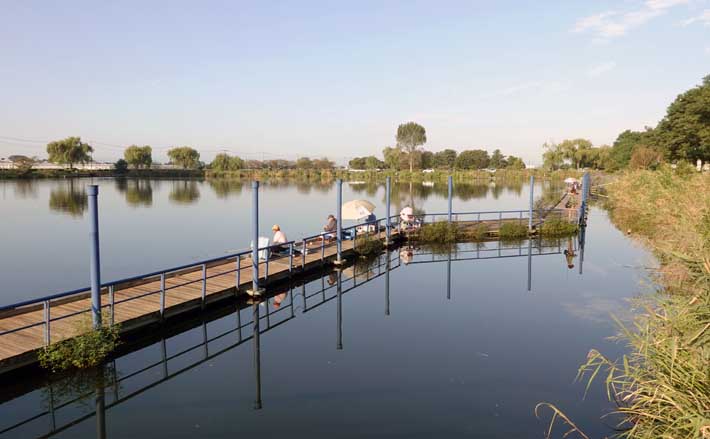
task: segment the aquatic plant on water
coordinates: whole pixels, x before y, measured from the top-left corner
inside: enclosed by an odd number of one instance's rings
[[[355,239],[354,248],[355,252],[359,255],[362,256],[372,255],[381,252],[384,246],[381,240],[375,235],[360,235]]]
[[[548,218],[539,228],[540,235],[544,237],[562,237],[574,235],[578,230],[578,225],[560,218]]]
[[[527,224],[523,224],[518,222],[506,222],[500,225],[499,232],[499,238],[502,240],[513,240],[526,238],[528,235],[528,228]]]
[[[462,239],[463,235],[459,227],[456,223],[450,223],[446,221],[441,221],[423,225],[420,229],[416,237],[419,242],[428,243],[454,243]]]
[[[81,369],[98,365],[119,345],[119,325],[103,325],[98,330],[93,330],[91,319],[83,318],[75,324],[75,331],[78,335],[51,344],[39,350],[37,354],[41,367],[55,372],[73,368]]]

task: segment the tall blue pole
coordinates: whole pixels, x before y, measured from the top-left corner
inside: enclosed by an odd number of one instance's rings
[[[529,204],[529,219],[528,226],[529,232],[531,232],[533,228],[533,215],[534,193],[534,175],[530,175],[530,181]]]
[[[391,231],[390,222],[391,190],[391,177],[387,175],[386,180],[386,216],[385,220],[386,228],[386,240],[384,244],[389,245],[390,241]]]
[[[338,178],[336,182],[337,200],[336,214],[337,216],[337,258],[336,263],[341,263],[342,241],[342,180]]]
[[[91,296],[92,319],[93,327],[97,330],[101,325],[101,291],[99,237],[98,208],[98,185],[90,185],[88,188],[88,198],[90,226],[91,253],[90,268]]]
[[[258,252],[259,230],[259,194],[258,196],[259,185],[259,181],[252,181],[252,232],[253,236],[252,241],[253,242],[252,249],[252,286],[253,294],[258,294],[259,284],[259,261]]]
[[[452,175],[448,176],[448,222],[451,223],[452,221],[452,204],[453,188]]]

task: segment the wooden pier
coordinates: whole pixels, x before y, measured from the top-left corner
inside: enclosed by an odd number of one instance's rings
[[[82,288],[16,304],[0,307],[0,373],[37,362],[36,351],[48,345],[75,336],[83,329],[82,324],[98,315],[103,316],[104,324],[119,324],[122,332],[133,331],[239,294],[247,294],[253,284],[253,272],[257,272],[258,287],[265,287],[288,278],[302,277],[320,270],[337,259],[337,241],[324,241],[322,233],[300,240],[282,244],[279,252],[274,252],[275,246],[256,249],[262,256],[255,271],[252,263],[253,249],[138,276],[94,285],[94,296],[91,287]],[[569,195],[567,193],[552,209],[536,211],[532,209],[523,210],[473,212],[452,212],[450,203],[449,212],[418,215],[418,224],[447,220],[465,225],[486,224],[493,235],[504,223],[513,222],[531,225],[530,234],[548,218],[565,218],[570,221],[580,222],[586,211],[585,205],[580,208],[566,208]],[[341,228],[341,259],[354,256],[358,234],[390,243],[403,239],[407,233],[400,228],[398,216],[389,216],[372,222]],[[99,311],[92,303],[101,303]]]

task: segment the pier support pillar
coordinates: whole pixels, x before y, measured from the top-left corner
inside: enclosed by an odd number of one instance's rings
[[[533,227],[533,216],[534,194],[534,175],[530,176],[529,200],[529,214],[528,229],[529,233],[532,233]]]
[[[452,177],[450,174],[448,177],[448,222],[451,223],[452,221],[452,206],[453,186]]]
[[[88,197],[91,247],[90,260],[91,309],[92,309],[92,321],[94,329],[100,328],[101,324],[101,289],[100,266],[99,235],[98,208],[98,185],[90,185],[88,188]]]
[[[252,290],[248,293],[253,296],[259,296],[261,293],[259,286],[259,251],[258,247],[259,235],[259,181],[252,181]]]
[[[391,228],[390,223],[391,191],[391,177],[387,175],[386,180],[386,206],[385,221],[386,233],[385,246],[390,246]]]
[[[336,234],[337,232],[337,256],[334,262],[337,266],[343,263],[341,256],[342,250],[342,179],[336,179],[337,204],[336,211],[337,229]]]

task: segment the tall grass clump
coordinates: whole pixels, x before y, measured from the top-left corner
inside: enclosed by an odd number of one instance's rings
[[[622,416],[619,437],[634,439],[668,438],[701,439],[710,438],[710,239],[710,194],[707,190],[710,176],[685,171],[677,172],[668,167],[662,167],[657,171],[636,171],[624,174],[608,188],[612,220],[621,228],[639,239],[652,249],[662,264],[657,282],[664,288],[656,294],[636,300],[636,306],[639,311],[631,324],[620,325],[619,340],[627,345],[630,353],[614,360],[595,349],[590,350],[586,363],[580,367],[578,378],[587,380],[587,389],[598,377],[604,377],[609,398],[617,404],[617,412]]]
[[[543,237],[564,237],[574,235],[578,230],[578,225],[560,218],[547,218],[539,228],[540,234]]]
[[[499,232],[499,238],[502,240],[514,240],[523,239],[528,237],[528,228],[526,224],[515,222],[506,222],[500,225]]]
[[[354,246],[354,250],[358,255],[363,256],[367,256],[377,254],[383,250],[384,246],[381,240],[375,235],[368,235],[364,234],[358,236],[355,240]]]
[[[456,223],[450,223],[446,221],[433,222],[435,223],[426,224],[421,227],[417,236],[417,240],[424,243],[454,243],[463,238],[463,235]]]
[[[50,344],[38,351],[38,357],[41,367],[56,372],[74,368],[82,369],[99,365],[119,344],[119,325],[104,325],[95,331],[92,327],[91,318],[84,318],[74,324],[76,336]]]

